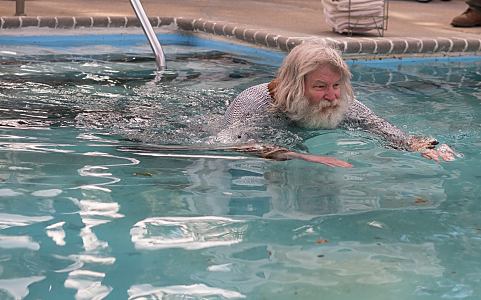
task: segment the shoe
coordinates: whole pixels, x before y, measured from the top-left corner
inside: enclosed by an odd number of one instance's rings
[[[451,25],[455,27],[470,27],[481,26],[481,13],[477,11],[470,8],[468,8],[465,12],[458,16],[457,16],[452,20]]]

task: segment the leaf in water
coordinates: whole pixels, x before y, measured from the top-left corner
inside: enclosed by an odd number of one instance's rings
[[[366,223],[370,226],[382,229],[384,228],[384,224],[381,223],[377,221],[369,221],[371,222]]]
[[[152,177],[153,175],[152,173],[148,172],[134,172],[133,175],[135,176],[139,176]]]
[[[425,199],[420,197],[416,197],[415,202],[415,204],[420,205],[426,204],[430,202],[429,201]]]

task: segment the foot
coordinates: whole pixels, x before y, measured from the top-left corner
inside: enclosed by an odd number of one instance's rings
[[[470,27],[481,26],[481,13],[477,11],[470,8],[468,8],[465,12],[458,16],[457,16],[452,20],[451,25],[455,27]]]

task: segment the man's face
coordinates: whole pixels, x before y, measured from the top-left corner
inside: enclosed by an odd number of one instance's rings
[[[339,104],[340,94],[340,88],[341,74],[328,65],[322,65],[312,72],[306,75],[305,82],[305,92],[304,96],[308,99],[310,104],[317,107],[335,108]]]
[[[305,88],[304,99],[298,103],[298,110],[303,117],[298,122],[301,126],[309,128],[335,128],[343,119],[349,105],[347,101],[341,99],[341,74],[329,65],[322,65],[312,72],[306,75],[305,82]]]

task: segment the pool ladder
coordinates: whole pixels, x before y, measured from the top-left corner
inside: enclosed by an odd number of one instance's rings
[[[155,59],[158,71],[163,71],[166,67],[165,56],[163,50],[159,41],[146,14],[140,1],[141,0],[130,0],[132,6],[137,17],[141,24],[143,30],[155,55]]]

